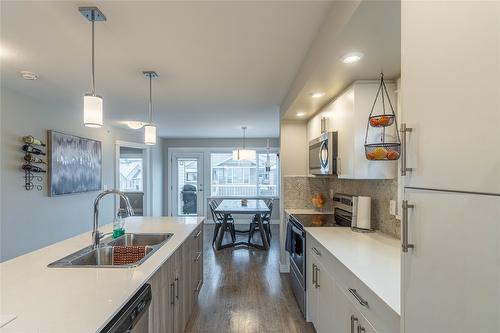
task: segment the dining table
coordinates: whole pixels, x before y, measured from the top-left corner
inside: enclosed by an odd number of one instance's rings
[[[219,214],[223,215],[223,222],[216,240],[215,246],[217,250],[223,249],[225,248],[239,246],[243,245],[265,250],[269,250],[269,241],[266,234],[262,220],[262,215],[271,212],[264,200],[254,199],[245,200],[229,199],[223,199],[214,211]],[[234,214],[242,214],[254,216],[257,218],[257,222],[262,241],[262,245],[248,241],[231,242],[226,244],[222,244],[225,232],[227,229],[228,218]]]

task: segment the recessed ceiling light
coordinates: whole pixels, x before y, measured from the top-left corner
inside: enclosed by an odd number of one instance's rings
[[[299,112],[295,114],[299,117],[302,117],[306,115],[306,113],[304,112]]]
[[[346,64],[350,64],[358,62],[363,56],[363,54],[359,52],[352,52],[343,56],[342,61],[342,62]]]
[[[38,77],[38,75],[32,72],[28,71],[21,71],[19,72],[22,77],[27,80],[36,80]]]
[[[143,127],[144,125],[144,123],[139,121],[127,121],[127,126],[132,129],[139,129]]]
[[[319,98],[325,96],[325,93],[323,92],[314,92],[316,93],[312,93],[311,96],[313,98]]]

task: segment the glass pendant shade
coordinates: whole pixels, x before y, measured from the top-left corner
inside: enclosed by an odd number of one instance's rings
[[[144,143],[148,145],[155,145],[156,143],[156,126],[155,126],[151,124],[148,124],[144,126]]]
[[[103,101],[102,97],[96,95],[90,94],[86,94],[84,97],[84,125],[88,127],[95,127],[97,128],[103,126]]]
[[[256,158],[256,150],[244,149],[236,149],[238,150],[233,150],[233,160],[255,160]]]

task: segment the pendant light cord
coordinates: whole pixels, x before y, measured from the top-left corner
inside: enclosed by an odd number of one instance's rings
[[[152,107],[152,76],[150,73],[149,78],[149,124],[152,124],[152,112],[153,114]]]
[[[95,59],[94,61],[95,53],[95,41],[94,43],[95,37],[95,26],[94,28],[95,22],[95,11],[92,11],[92,21],[91,19],[92,25],[92,65],[91,63],[92,68],[91,72],[92,88],[92,94],[93,96],[97,95],[95,93]]]
[[[243,151],[245,148],[246,135],[246,131],[247,127],[245,125],[243,128],[242,126],[243,132]]]

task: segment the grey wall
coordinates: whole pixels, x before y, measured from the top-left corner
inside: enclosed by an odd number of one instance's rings
[[[167,195],[169,190],[168,177],[170,171],[168,168],[169,165],[168,160],[168,148],[237,148],[242,146],[242,138],[208,138],[186,139],[173,139],[164,138],[162,141],[164,162],[163,163],[163,198],[164,202],[163,207],[163,214],[168,215],[168,208],[169,204]],[[246,146],[253,148],[265,148],[267,145],[267,138],[246,138]],[[273,218],[279,219],[279,200],[275,200],[273,212]],[[279,147],[280,142],[278,138],[270,138],[270,147],[274,148]]]
[[[51,129],[102,141],[103,157],[103,185],[113,189],[115,181],[114,173],[115,167],[115,140],[121,140],[141,143],[142,139],[142,132],[109,127],[94,129],[84,127],[82,123],[83,116],[77,100],[73,106],[58,106],[56,101],[35,100],[27,96],[2,88],[1,95],[1,176],[1,218],[0,223],[1,243],[0,256],[3,261],[89,230],[92,226],[92,207],[96,192],[52,197],[47,196],[47,185],[45,176],[43,191],[26,191],[23,187],[23,173],[20,168],[23,156],[20,138],[29,134],[46,140],[46,130]],[[110,197],[102,201],[101,216],[101,224],[112,222],[114,206],[112,198]],[[154,147],[153,152],[153,167],[156,171],[161,170],[161,147]],[[152,204],[156,212],[161,211],[161,196],[160,201]],[[161,172],[156,177],[161,185]],[[154,190],[158,191],[157,184]]]

